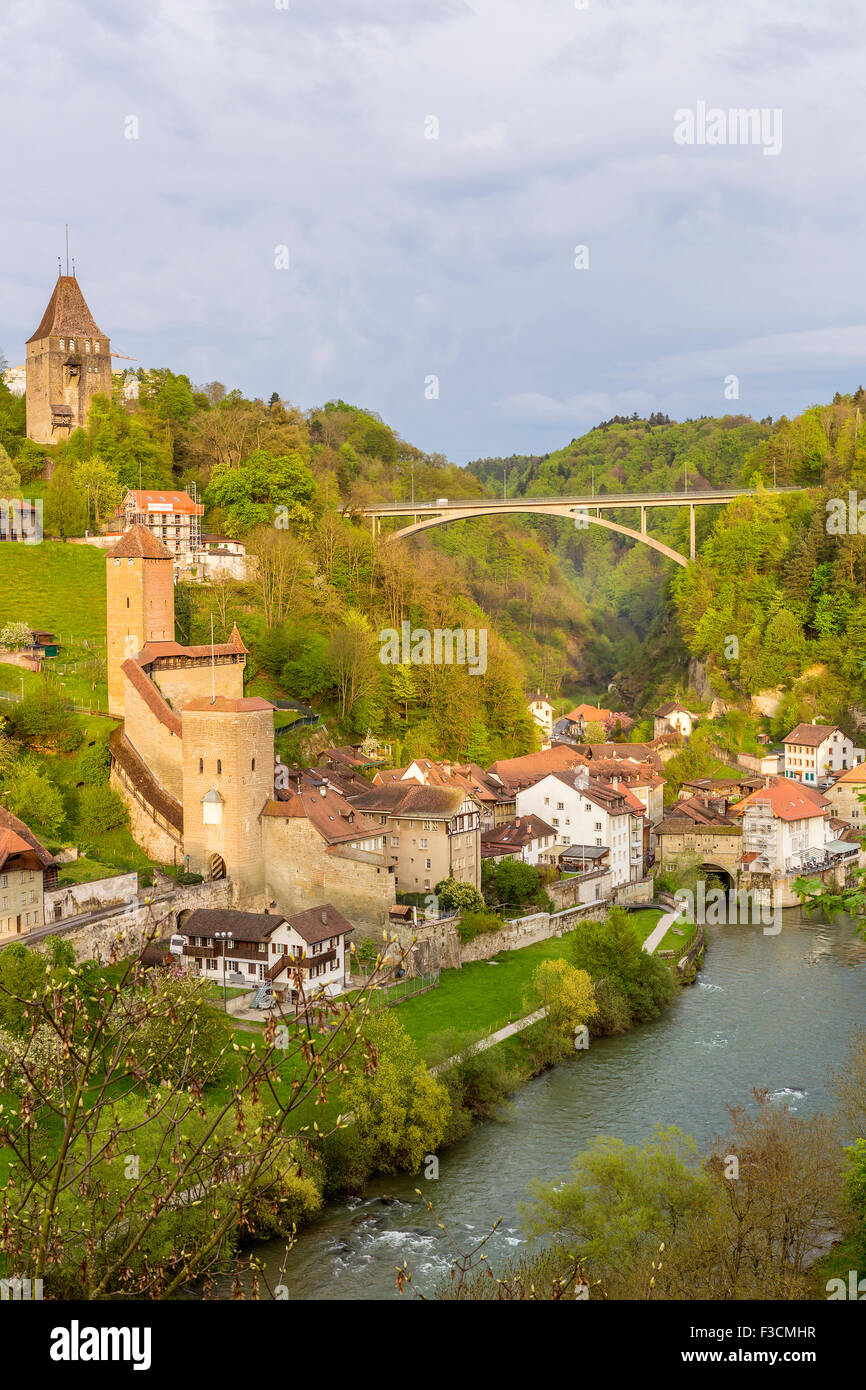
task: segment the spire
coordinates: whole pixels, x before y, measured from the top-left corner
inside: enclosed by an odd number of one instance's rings
[[[80,336],[106,341],[106,337],[98,327],[85,300],[75,276],[59,274],[53,293],[38,328],[27,342],[32,342],[52,336]]]

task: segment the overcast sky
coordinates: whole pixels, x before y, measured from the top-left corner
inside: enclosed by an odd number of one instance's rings
[[[448,0],[1,0],[0,55],[4,204],[0,228],[0,348],[15,365],[49,298],[68,220],[79,279],[98,323],[120,354],[267,398],[274,389],[303,409],[337,396],[377,411],[412,443],[462,462],[481,455],[549,451],[615,412],[787,414],[866,381],[866,310],[863,306],[866,118],[861,11],[842,0],[663,0]],[[765,108],[766,136],[750,144],[677,143],[700,102],[710,109]],[[725,397],[725,378],[739,378],[739,398]]]

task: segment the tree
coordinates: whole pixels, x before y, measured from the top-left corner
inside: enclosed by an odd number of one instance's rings
[[[443,1138],[449,1114],[448,1092],[443,1084],[431,1075],[394,1011],[384,1009],[370,1018],[365,1029],[363,1050],[349,1062],[349,1076],[341,1094],[347,1111],[351,1112],[360,1158],[368,1171],[394,1172],[400,1169],[417,1172],[426,1154],[436,1150]]]
[[[675,998],[676,986],[670,972],[663,962],[644,952],[628,920],[628,915],[621,909],[612,909],[604,922],[590,921],[582,923],[580,931],[575,933],[572,941],[571,956],[574,965],[589,972],[595,984],[611,979],[627,1002],[632,1021],[647,1021],[657,1016]]]
[[[255,561],[255,583],[264,616],[266,630],[280,623],[291,609],[304,577],[310,570],[310,553],[304,542],[290,533],[262,525],[256,528],[249,537],[248,548]]]
[[[183,1287],[221,1271],[243,1237],[291,1233],[293,1222],[312,1214],[320,1204],[320,1154],[331,1130],[299,1128],[300,1108],[328,1100],[335,1082],[341,1084],[368,1017],[366,999],[311,999],[301,970],[295,973],[302,1003],[309,1011],[310,1028],[296,1032],[293,1019],[274,1017],[252,1045],[242,1034],[229,1034],[202,997],[200,981],[164,982],[143,969],[137,952],[109,972],[51,961],[15,942],[0,954],[0,1027],[16,1037],[13,1056],[0,1046],[0,1147],[8,1157],[0,1184],[0,1257],[6,1270],[24,1269],[59,1298],[114,1299],[169,1299]],[[387,1073],[390,1082],[357,1096],[381,1114],[383,1150],[393,1141],[400,1160],[414,1157],[444,1124],[441,1088],[419,1061],[414,1074],[397,1061]],[[231,1052],[231,1085],[221,1085],[225,1037]],[[386,1066],[386,1046],[367,1056],[367,1070]],[[353,1071],[364,1093],[364,1066]],[[401,1106],[410,1118],[407,1127],[398,1124]],[[263,1271],[252,1282],[270,1287]],[[147,934],[152,941],[159,929],[152,920]],[[235,1256],[238,1269],[251,1263]]]
[[[449,877],[436,884],[434,892],[438,899],[440,912],[460,912],[479,913],[484,911],[485,907],[483,898],[473,885]]]
[[[589,1023],[597,1013],[593,984],[587,972],[575,968],[563,959],[544,960],[535,970],[532,977],[533,985],[552,1025],[559,1034],[573,1034],[578,1025]]]
[[[0,498],[7,499],[20,496],[21,478],[2,442],[0,442]]]
[[[0,646],[9,649],[14,650],[30,646],[33,640],[32,631],[26,622],[7,622],[0,632]]]
[[[119,479],[117,467],[96,456],[78,461],[73,468],[73,479],[76,486],[87,498],[87,518],[89,522],[92,508],[94,522],[97,527],[117,507],[123,492]]]
[[[490,891],[499,904],[521,907],[527,905],[539,891],[541,880],[538,868],[513,858],[504,858],[495,865],[490,879]]]
[[[62,795],[45,774],[39,771],[35,763],[28,760],[22,760],[15,764],[7,780],[3,795],[4,803],[12,813],[30,826],[36,826],[42,832],[50,836],[58,836],[65,819],[65,809]]]
[[[374,659],[373,637],[369,624],[363,614],[355,610],[349,610],[342,626],[335,631],[328,646],[326,657],[326,669],[338,692],[340,717],[345,718],[351,715],[359,701],[377,689],[381,676]]]
[[[77,821],[80,834],[86,838],[94,838],[127,823],[127,809],[123,800],[115,789],[102,783],[86,786],[79,792]]]
[[[74,480],[72,471],[67,464],[60,462],[56,467],[47,488],[45,510],[45,526],[51,533],[65,539],[69,536],[83,534],[86,522],[86,498],[79,490]]]

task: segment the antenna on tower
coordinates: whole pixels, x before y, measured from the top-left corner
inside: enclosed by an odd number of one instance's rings
[[[66,270],[67,278],[69,275],[69,228],[67,223],[65,228],[66,238]]]

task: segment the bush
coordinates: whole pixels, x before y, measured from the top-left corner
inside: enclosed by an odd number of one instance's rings
[[[438,882],[434,890],[439,902],[440,912],[479,912],[484,910],[485,904],[481,894],[470,884],[456,881],[453,877]]]
[[[586,970],[594,981],[609,980],[615,985],[627,1003],[631,1022],[642,1022],[657,1017],[676,995],[676,984],[664,963],[643,951],[630,925],[627,914],[620,909],[613,908],[605,922],[589,921],[582,923],[573,934],[572,961],[578,968]]]
[[[62,795],[45,773],[40,772],[35,762],[23,760],[12,767],[3,796],[4,803],[11,812],[31,827],[36,827],[50,836],[58,836],[65,819],[65,809]]]
[[[597,1013],[591,1022],[590,1030],[591,1036],[610,1036],[627,1031],[631,1023],[631,1010],[626,996],[614,978],[608,977],[595,982],[595,996]]]
[[[81,745],[84,735],[75,715],[66,709],[62,698],[56,688],[48,684],[44,684],[14,707],[8,717],[9,729],[12,736],[27,746],[50,751],[68,752],[75,751]]]
[[[88,786],[101,786],[108,781],[110,764],[110,753],[107,739],[100,739],[82,749],[78,756],[76,768],[78,780]]]
[[[83,787],[78,800],[78,826],[81,834],[86,837],[98,836],[125,824],[127,820],[127,809],[118,792],[109,786],[91,786]]]
[[[494,931],[500,930],[503,924],[502,919],[498,914],[488,910],[469,912],[463,914],[457,928],[461,942],[465,944],[479,935]]]

